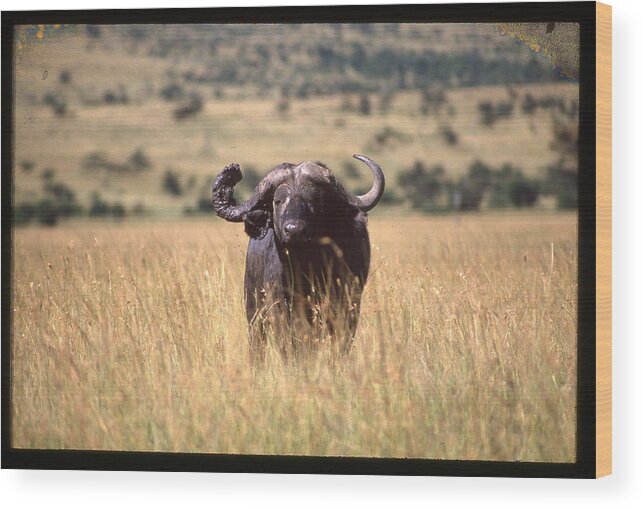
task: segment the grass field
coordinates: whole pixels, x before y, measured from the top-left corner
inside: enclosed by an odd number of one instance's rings
[[[577,215],[515,215],[409,218],[374,215],[370,221],[373,258],[354,349],[346,358],[337,360],[324,348],[308,359],[285,362],[271,349],[264,366],[253,366],[248,359],[242,291],[242,278],[246,238],[240,227],[218,220],[164,223],[72,223],[57,229],[26,228],[14,231],[12,393],[14,447],[440,458],[570,462],[575,458]]]

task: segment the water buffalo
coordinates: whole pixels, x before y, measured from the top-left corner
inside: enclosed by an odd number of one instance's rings
[[[227,221],[244,223],[246,232],[250,238],[246,257],[245,280],[245,297],[251,352],[262,357],[266,346],[266,334],[270,327],[275,338],[279,338],[283,354],[309,348],[329,339],[345,352],[349,349],[357,326],[362,291],[368,277],[370,261],[370,246],[367,228],[367,212],[377,205],[384,191],[385,179],[380,166],[365,156],[353,155],[369,167],[374,177],[372,188],[366,194],[357,196],[346,190],[323,163],[307,161],[299,164],[282,163],[260,181],[251,197],[239,205],[233,197],[233,188],[242,178],[239,164],[233,163],[224,168],[212,184],[212,202],[217,215]]]

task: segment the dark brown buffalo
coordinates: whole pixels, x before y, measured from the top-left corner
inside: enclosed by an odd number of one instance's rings
[[[354,155],[371,169],[374,177],[372,188],[365,195],[357,196],[347,191],[323,163],[307,161],[297,165],[284,163],[274,168],[257,186],[252,196],[239,205],[233,197],[233,188],[243,177],[237,163],[226,166],[212,185],[212,203],[218,216],[232,222],[243,222],[250,238],[246,257],[245,286],[246,315],[250,328],[251,351],[262,356],[266,345],[266,334],[271,327],[274,335],[282,340],[281,347],[284,353],[310,347],[328,339],[333,340],[344,351],[349,350],[357,325],[362,291],[368,277],[370,261],[370,246],[367,228],[367,212],[377,205],[384,191],[385,182],[383,173],[378,164],[364,156]]]

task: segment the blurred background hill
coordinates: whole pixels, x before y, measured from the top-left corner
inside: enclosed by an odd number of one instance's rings
[[[245,175],[237,193],[247,195],[262,176],[281,161],[323,160],[354,193],[370,186],[369,172],[350,157],[361,152],[380,162],[388,178],[382,211],[399,214],[527,208],[541,211],[576,208],[578,84],[561,76],[548,59],[500,32],[494,24],[309,24],[305,25],[232,25],[24,26],[17,34],[15,60],[14,220],[18,224],[38,223],[52,226],[73,217],[121,219],[134,216],[172,218],[210,213],[209,188],[213,178],[228,162],[239,162]],[[555,25],[541,28],[555,32]]]

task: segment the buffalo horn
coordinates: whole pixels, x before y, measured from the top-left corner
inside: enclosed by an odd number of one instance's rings
[[[375,207],[380,200],[383,194],[385,186],[385,180],[384,175],[379,165],[369,158],[363,155],[353,154],[354,158],[363,162],[371,169],[374,177],[374,181],[371,189],[365,195],[357,195],[349,194],[349,197],[352,204],[365,212],[370,210]]]
[[[234,187],[242,178],[242,174],[238,163],[232,163],[224,168],[212,184],[212,203],[215,211],[218,216],[228,221],[235,222],[239,222],[243,221],[245,215],[254,210],[263,202],[270,199],[266,197],[286,178],[290,165],[282,165],[276,168],[260,181],[251,197],[239,205],[233,196]]]

